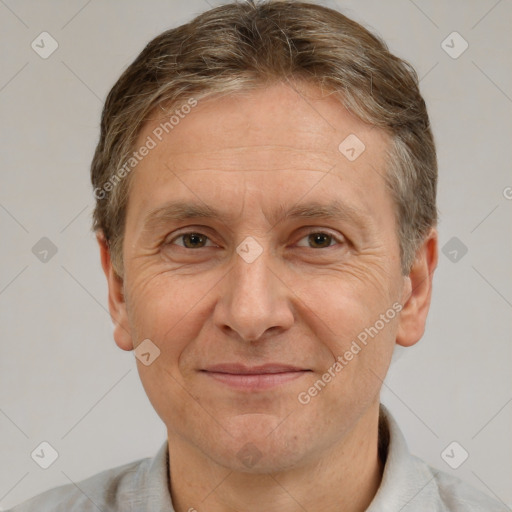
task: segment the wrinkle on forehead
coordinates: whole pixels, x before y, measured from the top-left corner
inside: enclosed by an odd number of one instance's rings
[[[227,200],[233,209],[239,210],[242,202],[242,210],[251,204],[283,201],[287,197],[289,202],[299,201],[320,185],[330,192],[337,192],[332,188],[341,185],[340,196],[381,218],[379,210],[387,207],[388,198],[381,197],[386,191],[382,178],[372,167],[380,170],[388,140],[387,133],[351,116],[337,99],[328,98],[306,102],[286,85],[264,89],[240,98],[230,97],[203,101],[170,132],[163,139],[137,167],[133,177],[137,184],[139,200],[138,210],[143,211],[156,204],[161,204],[175,195],[177,185],[183,191],[179,194],[193,196],[225,206]],[[349,161],[338,149],[341,142],[353,133],[366,145],[365,151],[354,161]],[[149,132],[151,124],[141,135],[143,141]]]
[[[329,172],[338,162],[336,152],[327,150],[277,145],[253,145],[249,146],[233,146],[211,149],[200,149],[196,151],[170,150],[159,161],[160,165],[166,166],[174,172],[206,170],[225,171],[253,171],[258,170],[265,171],[296,170]]]

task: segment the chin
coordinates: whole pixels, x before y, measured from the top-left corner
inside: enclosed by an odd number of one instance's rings
[[[268,414],[254,413],[232,417],[228,422],[222,422],[228,432],[223,432],[222,438],[212,439],[212,443],[207,451],[209,456],[219,464],[233,471],[257,474],[262,473],[274,473],[291,469],[299,465],[313,447],[308,448],[308,442],[315,438],[302,432],[298,432],[296,422],[291,421],[287,423],[287,419]]]

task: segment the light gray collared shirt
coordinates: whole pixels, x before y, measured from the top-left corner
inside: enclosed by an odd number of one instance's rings
[[[385,460],[382,482],[367,512],[511,512],[505,505],[492,499],[451,475],[430,467],[420,459],[410,454],[404,437],[389,411],[381,404],[380,413],[379,440],[381,455]],[[168,445],[166,440],[153,458],[147,458],[99,473],[76,484],[69,484],[49,490],[13,508],[11,512],[174,512],[169,487]]]

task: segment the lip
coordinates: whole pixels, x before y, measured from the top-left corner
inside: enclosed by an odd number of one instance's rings
[[[238,363],[224,363],[210,366],[205,368],[204,371],[218,373],[245,375],[253,375],[270,374],[290,372],[301,371],[306,371],[305,368],[277,363],[269,363],[257,366],[248,366]]]
[[[210,366],[202,370],[205,375],[214,380],[239,390],[252,391],[265,390],[279,386],[303,376],[311,370],[289,365],[277,364],[274,363],[249,367],[242,364],[232,363],[228,363]]]

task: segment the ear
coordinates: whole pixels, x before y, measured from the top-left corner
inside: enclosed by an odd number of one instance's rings
[[[129,326],[128,318],[123,290],[123,279],[117,275],[112,264],[110,250],[108,243],[102,232],[97,232],[97,239],[100,250],[101,262],[103,270],[107,279],[108,287],[108,304],[111,317],[114,323],[114,339],[117,345],[123,350],[130,351],[134,348]]]
[[[396,344],[406,347],[412,346],[420,340],[424,333],[427,315],[430,307],[432,288],[433,275],[438,263],[438,236],[436,228],[432,228],[422,244],[417,251],[415,259],[409,274],[404,280],[402,299],[403,308],[400,313],[400,317],[396,340]]]

